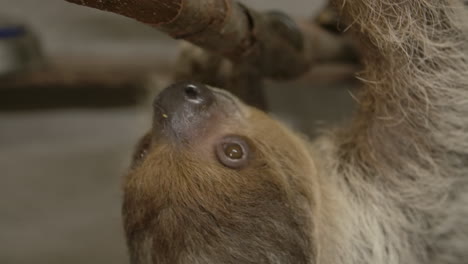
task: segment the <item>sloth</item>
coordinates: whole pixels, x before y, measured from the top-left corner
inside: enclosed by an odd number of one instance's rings
[[[212,264],[216,263],[237,264],[269,263],[294,264],[377,264],[468,263],[468,71],[466,18],[461,1],[441,0],[338,0],[334,3],[352,31],[362,51],[363,70],[356,75],[362,82],[362,89],[357,96],[358,108],[353,118],[340,126],[331,128],[312,141],[259,110],[245,104],[228,92],[196,82],[179,82],[165,89],[154,99],[152,128],[138,143],[131,168],[124,180],[123,219],[132,264]]]

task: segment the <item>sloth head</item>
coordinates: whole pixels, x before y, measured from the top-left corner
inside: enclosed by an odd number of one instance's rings
[[[311,263],[317,250],[314,241],[315,226],[314,215],[317,205],[318,188],[314,182],[315,168],[303,140],[278,122],[259,110],[247,106],[227,92],[200,84],[183,82],[170,86],[157,96],[153,105],[154,116],[152,128],[140,141],[134,155],[132,168],[125,179],[123,211],[127,238],[131,257],[135,263],[296,263]]]

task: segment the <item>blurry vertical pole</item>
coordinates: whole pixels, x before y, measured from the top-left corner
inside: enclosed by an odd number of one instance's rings
[[[123,15],[152,26],[166,33],[176,39],[182,39],[202,48],[210,53],[229,59],[235,65],[242,65],[258,74],[259,78],[268,78],[280,80],[296,78],[308,70],[313,63],[322,60],[340,60],[347,59],[350,54],[350,46],[340,38],[309,24],[302,30],[293,20],[283,13],[275,12],[259,13],[233,0],[70,0],[66,1]]]

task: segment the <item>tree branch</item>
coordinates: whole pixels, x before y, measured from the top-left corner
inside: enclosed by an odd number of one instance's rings
[[[186,40],[209,51],[223,56],[238,64],[248,64],[254,69],[258,70],[261,76],[277,79],[288,79],[297,77],[307,71],[316,60],[327,59],[339,59],[349,56],[349,45],[343,42],[337,37],[317,28],[312,31],[307,31],[305,36],[292,19],[281,13],[258,13],[232,0],[65,0],[74,3],[116,13],[132,18],[155,27],[165,32],[174,38]]]

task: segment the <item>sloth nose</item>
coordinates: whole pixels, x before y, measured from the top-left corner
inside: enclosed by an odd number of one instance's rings
[[[172,85],[167,88],[160,93],[156,98],[154,102],[155,110],[163,110],[167,113],[164,113],[168,115],[181,110],[189,108],[192,114],[204,109],[212,104],[214,100],[214,95],[212,91],[205,85],[200,83],[192,82],[181,82]]]
[[[188,102],[189,103],[197,105],[209,104],[212,99],[212,94],[210,90],[204,85],[200,84],[196,84],[188,83],[187,84],[183,84],[181,85],[183,89],[184,97]]]
[[[195,82],[179,82],[168,87],[159,94],[155,99],[153,104],[156,124],[160,124],[164,123],[166,128],[169,128],[173,132],[180,136],[187,132],[196,128],[196,125],[209,115],[210,106],[215,102],[215,96],[211,90],[206,85]]]

